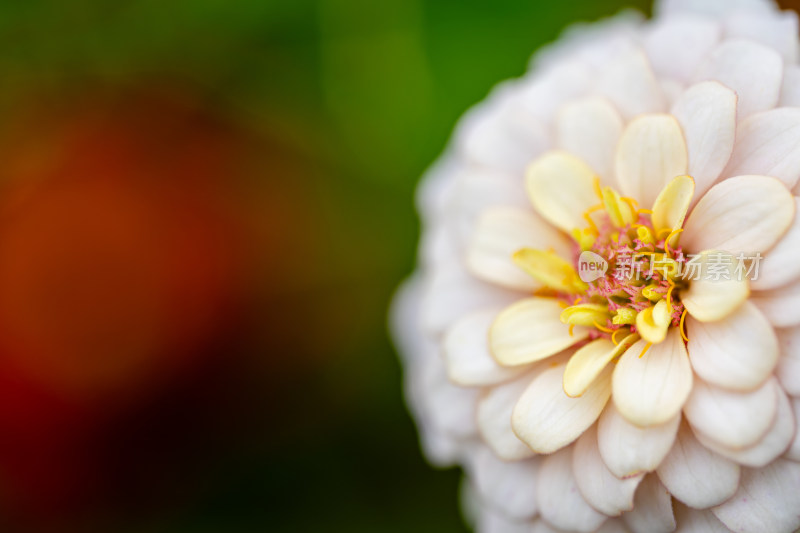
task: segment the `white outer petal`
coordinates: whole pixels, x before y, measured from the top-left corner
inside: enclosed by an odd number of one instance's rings
[[[440,220],[444,211],[444,207],[451,197],[456,177],[467,169],[467,165],[456,156],[449,148],[444,154],[425,171],[415,192],[414,199],[415,206],[423,222],[428,223]]]
[[[791,406],[794,414],[795,432],[794,438],[785,454],[785,458],[798,462],[800,462],[800,398],[791,398]]]
[[[560,148],[576,155],[582,159],[607,183],[611,183],[613,179],[614,151],[623,128],[623,121],[616,109],[605,99],[594,97],[570,102],[560,109],[556,118],[556,130],[557,144]]]
[[[596,90],[611,101],[617,108],[625,119],[630,119],[640,114],[658,112],[665,110],[666,102],[646,55],[643,51],[637,49],[616,60],[606,69],[602,71]]]
[[[730,530],[720,522],[711,510],[699,510],[690,508],[677,502],[674,509],[678,527],[677,531],[684,533],[729,533]]]
[[[562,384],[565,365],[560,364],[544,371],[529,385],[515,406],[512,416],[512,426],[516,434],[537,453],[551,453],[571,443],[596,421],[611,394],[610,368],[605,370],[580,398],[571,398],[564,393]]]
[[[531,73],[521,81],[520,99],[526,110],[540,121],[548,124],[552,122],[555,111],[564,103],[580,97],[585,94],[593,82],[591,70],[583,63],[573,58],[569,58],[554,64],[544,72],[535,75]]]
[[[621,518],[612,518],[605,521],[602,525],[595,533],[630,533],[624,522]]]
[[[672,112],[682,127],[688,151],[688,174],[695,179],[695,196],[692,203],[697,202],[713,184],[726,166],[732,153],[736,134],[736,115],[737,97],[735,92],[715,81],[697,83],[688,88],[673,105]]]
[[[620,139],[617,149],[615,160],[618,184],[623,194],[634,198],[644,206],[651,206],[662,188],[675,177],[686,174],[688,166],[688,160],[686,143],[679,123],[672,115],[660,114],[651,114],[637,117],[628,123]]]
[[[480,445],[473,450],[468,464],[475,487],[483,500],[509,517],[516,520],[525,520],[533,518],[537,513],[536,498],[538,473],[541,459],[537,457],[531,459],[511,462],[504,462],[497,458],[489,448]]]
[[[796,63],[798,58],[798,27],[797,14],[789,10],[785,10],[767,15],[741,11],[733,13],[725,22],[725,33],[728,38],[741,38],[754,40],[772,48],[781,54],[786,64]]]
[[[740,121],[753,113],[770,109],[776,105],[778,101],[782,82],[783,60],[779,54],[767,46],[743,39],[727,39],[712,51],[707,60],[698,70],[695,81],[716,80],[734,90],[739,95],[737,116]]]
[[[717,322],[700,322],[689,316],[686,320],[686,328],[689,333],[689,340],[687,346],[692,366],[698,376],[707,382],[721,387],[737,390],[751,390],[762,384],[772,373],[778,361],[780,351],[777,337],[770,323],[753,303],[745,302],[732,314]]]
[[[749,392],[737,392],[729,391],[712,386],[697,379],[691,394],[684,408],[684,412],[693,429],[706,437],[730,448],[744,448],[754,445],[766,434],[772,425],[777,412],[779,386],[773,377],[756,390]]]
[[[421,234],[417,251],[419,266],[420,270],[431,269],[435,269],[440,265],[451,261],[462,253],[461,248],[461,243],[453,230],[453,225],[445,221],[437,221],[429,223],[427,227]]]
[[[731,529],[743,533],[762,533],[767,531],[777,533],[789,533],[800,527],[800,487],[800,464],[794,462],[779,459],[761,469],[745,469],[737,493],[729,500],[712,510],[718,519]]]
[[[654,20],[643,40],[644,46],[654,70],[659,77],[671,77],[688,83],[702,61],[717,44],[721,35],[721,28],[719,23],[708,18],[691,15],[679,15]]]
[[[729,448],[699,434],[697,436],[698,440],[706,447],[727,458],[749,467],[763,467],[788,450],[794,438],[796,429],[794,415],[790,401],[781,388],[777,387],[778,403],[777,412],[772,426],[763,438],[754,445],[740,449]]]
[[[466,263],[470,271],[482,280],[512,289],[533,291],[542,285],[517,266],[512,259],[513,253],[522,248],[548,249],[552,248],[562,257],[570,257],[572,253],[572,246],[565,236],[543,220],[531,210],[526,210],[510,207],[496,207],[488,209],[481,214],[467,251]]]
[[[671,108],[687,87],[681,82],[672,78],[659,78],[659,84],[665,99],[667,108]]]
[[[473,437],[477,432],[475,411],[479,393],[479,389],[458,387],[450,382],[439,353],[429,353],[420,366],[420,375],[410,376],[410,380],[416,380],[419,384],[418,394],[422,403],[422,411],[429,417],[433,425],[448,434],[461,438]]]
[[[624,479],[617,478],[608,468],[602,460],[598,447],[596,426],[592,426],[576,441],[573,452],[573,471],[580,473],[576,477],[576,482],[583,497],[592,507],[609,516],[618,516],[624,511],[630,511],[633,507],[633,500],[636,489],[643,477],[644,473]]]
[[[750,282],[751,288],[755,290],[766,290],[773,289],[797,280],[800,276],[800,261],[797,256],[797,251],[800,247],[800,201],[800,197],[795,197],[795,217],[789,229],[773,248],[762,258],[758,265],[758,276]]]
[[[772,0],[658,0],[653,11],[659,16],[672,16],[676,14],[691,13],[722,18],[728,15],[734,10],[744,10],[758,14],[771,14],[775,12],[776,6]]]
[[[734,494],[737,488],[740,475],[740,468],[736,463],[709,450],[696,439],[688,425],[682,423],[675,443],[670,452],[659,466],[657,472],[661,481],[674,497],[693,508],[702,509],[722,503]]]
[[[442,342],[443,353],[449,379],[454,383],[461,386],[478,386],[495,384],[514,378],[524,371],[524,367],[509,368],[500,366],[491,355],[489,348],[488,331],[500,309],[495,307],[464,315],[447,329]]]
[[[462,262],[455,259],[436,265],[427,272],[422,289],[420,313],[422,326],[425,331],[434,334],[441,333],[463,314],[489,307],[508,305],[519,299],[519,293],[499,288],[479,281],[466,270]]]
[[[551,524],[558,528],[583,532],[590,532],[595,530],[608,518],[590,506],[583,498],[577,487],[572,465],[573,447],[567,447],[544,458],[540,467],[537,490],[537,501],[542,517]]]
[[[449,389],[453,394],[452,399],[459,404],[451,406],[435,400],[442,394],[438,386],[452,387],[445,379],[444,383],[437,380],[444,377],[443,366],[439,356],[437,344],[421,333],[418,321],[421,288],[419,278],[415,276],[406,281],[397,292],[391,310],[390,323],[391,331],[405,365],[406,373],[403,384],[405,400],[418,423],[422,448],[427,459],[439,467],[451,466],[459,459],[465,430],[470,433],[471,422],[470,405],[474,392],[462,389]],[[451,429],[458,426],[455,436],[444,429]]]
[[[421,354],[430,343],[421,331],[419,317],[419,311],[421,300],[421,280],[419,274],[414,274],[402,282],[394,294],[389,314],[389,328],[392,339],[397,345],[399,354],[405,364],[410,364],[420,358]]]
[[[420,436],[420,445],[425,458],[433,465],[438,468],[449,468],[457,465],[463,460],[464,452],[464,439],[456,437],[442,430],[424,416],[417,416],[418,425]]]
[[[623,514],[622,517],[633,533],[667,533],[675,530],[676,524],[672,508],[672,503],[669,493],[660,482],[656,474],[648,474],[639,486],[635,495],[633,511]]]
[[[800,106],[800,66],[794,64],[790,65],[786,65],[784,69],[784,75],[780,99],[779,103],[779,107],[796,107]]]
[[[552,526],[543,519],[539,518],[534,520],[530,528],[525,531],[525,533],[563,533],[563,530],[558,529]],[[506,533],[504,532],[498,531],[497,533]]]
[[[739,123],[736,140],[731,158],[722,174],[725,177],[751,174],[773,176],[792,189],[800,177],[800,109],[794,108],[782,107],[751,115]]]
[[[614,15],[603,19],[595,23],[576,23],[566,28],[559,40],[544,47],[534,55],[530,63],[532,69],[549,69],[570,59],[576,60],[587,66],[593,71],[601,71],[623,54],[636,48],[644,17],[640,12],[633,10],[623,10]]]
[[[800,305],[796,305],[800,298],[800,279],[786,286],[766,291],[754,291],[750,299],[769,320],[775,327],[782,328],[789,328],[800,324]]]
[[[528,111],[521,96],[521,88],[515,82],[506,82],[495,89],[485,102],[469,111],[461,121],[456,132],[456,142],[459,150],[467,161],[482,167],[513,173],[520,173],[528,162],[549,148],[549,136],[543,122]]]
[[[644,427],[663,424],[680,412],[692,389],[692,372],[684,344],[677,330],[672,328],[664,341],[651,347],[643,357],[639,357],[647,343],[641,340],[628,349],[619,359],[613,374],[613,398],[614,404],[621,414],[631,423]]]
[[[509,518],[500,512],[484,505],[478,518],[476,531],[483,533],[531,533],[532,522],[527,521],[516,521]]]
[[[647,472],[655,470],[670,450],[673,444],[681,418],[680,414],[662,425],[643,428],[633,425],[624,418],[611,403],[605,408],[598,421],[598,447],[603,460],[613,474],[618,477],[626,477],[641,472]]]
[[[781,353],[776,371],[776,375],[785,391],[792,396],[800,396],[800,326],[786,329],[778,329],[777,332]]]
[[[458,248],[458,255],[462,253],[461,248],[466,246],[473,235],[480,215],[488,209],[500,207],[508,207],[526,210],[530,210],[530,204],[525,195],[524,185],[518,175],[510,174],[483,168],[470,167],[457,174],[453,180],[452,190],[440,213],[442,218],[441,223],[446,224],[454,236],[450,238]]]
[[[713,187],[702,197],[686,221],[680,242],[685,249],[699,252],[705,250],[723,250],[735,256],[741,253],[748,255],[758,252],[764,253],[780,239],[791,225],[795,215],[795,202],[793,196],[781,182],[771,177],[758,175],[742,175],[724,180]]]
[[[535,454],[526,444],[519,439],[513,431],[511,424],[511,418],[514,407],[523,392],[545,366],[539,365],[531,372],[527,373],[512,381],[491,388],[478,400],[477,411],[477,422],[480,433],[484,440],[500,459],[514,461],[531,457]]]

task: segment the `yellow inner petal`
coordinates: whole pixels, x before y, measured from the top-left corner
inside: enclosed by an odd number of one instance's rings
[[[637,235],[640,240],[645,244],[654,245],[656,241],[652,231],[648,227],[644,226],[638,226],[637,229]]]
[[[666,300],[662,299],[655,304],[640,312],[636,318],[636,328],[643,339],[650,343],[656,344],[661,342],[665,339],[668,328],[671,322],[671,310]]]
[[[582,251],[590,250],[594,244],[596,240],[596,235],[591,229],[587,228],[582,230],[576,228],[572,230],[571,234],[573,238],[579,246]]]
[[[617,345],[606,339],[598,339],[580,348],[568,361],[563,378],[563,385],[565,393],[571,397],[581,396],[601,373],[607,364],[623,353],[640,338],[638,334],[629,334]]]
[[[535,279],[551,289],[569,294],[576,294],[586,291],[588,287],[580,278],[574,267],[567,261],[559,257],[554,251],[545,251],[528,248],[524,248],[513,253],[513,259],[516,264]]]
[[[723,319],[737,309],[750,295],[749,281],[746,276],[739,276],[735,271],[737,263],[736,258],[728,252],[711,250],[702,252],[692,269],[694,261],[690,262],[684,270],[684,278],[690,281],[689,288],[681,292],[681,300],[690,315],[702,322],[711,322]]]
[[[638,313],[632,309],[628,308],[618,308],[616,313],[612,319],[612,323],[618,325],[630,325],[635,324],[637,315]]]
[[[564,231],[569,232],[584,225],[582,214],[596,202],[593,187],[594,173],[588,165],[578,158],[568,153],[560,151],[551,151],[540,157],[529,166],[526,172],[526,188],[530,199],[537,212],[544,218]]]
[[[607,305],[599,304],[579,304],[565,308],[561,313],[560,318],[561,322],[566,324],[593,327],[597,327],[598,324],[603,325],[611,318],[611,314],[608,309]]]
[[[628,224],[633,224],[636,220],[636,214],[630,204],[621,199],[620,195],[610,187],[604,187],[601,192],[604,207],[612,222],[617,227],[623,227]]]
[[[669,233],[682,227],[688,209],[695,191],[695,182],[691,176],[685,175],[672,179],[660,192],[653,205],[651,219],[654,229],[658,235],[665,230]],[[668,238],[668,244],[673,247],[677,246],[678,235],[674,234]]]

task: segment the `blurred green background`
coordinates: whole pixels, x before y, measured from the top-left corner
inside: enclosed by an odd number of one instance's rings
[[[431,470],[421,455],[414,426],[402,401],[400,367],[385,327],[388,302],[398,283],[413,269],[419,227],[413,208],[413,192],[420,175],[442,150],[458,117],[501,80],[523,74],[532,51],[552,40],[570,23],[608,16],[627,6],[649,12],[645,0],[575,0],[571,2],[446,0],[171,0],[70,1],[43,0],[0,4],[0,110],[7,116],[70,112],[71,106],[91,109],[94,99],[114,101],[112,117],[131,100],[150,109],[143,136],[157,138],[159,149],[179,151],[189,159],[205,150],[187,131],[160,130],[163,110],[151,100],[186,106],[209,121],[223,124],[225,142],[234,144],[244,171],[218,178],[247,229],[249,275],[237,323],[215,346],[218,364],[197,386],[207,392],[203,403],[155,393],[138,412],[141,419],[174,405],[174,420],[190,419],[187,435],[163,432],[163,425],[137,421],[137,435],[156,444],[125,449],[133,463],[148,469],[137,490],[129,490],[129,478],[107,471],[111,496],[78,517],[64,512],[42,529],[189,532],[255,531],[440,532],[465,530],[458,507],[459,472]],[[17,132],[6,125],[4,139]],[[236,371],[218,373],[220,365]]]

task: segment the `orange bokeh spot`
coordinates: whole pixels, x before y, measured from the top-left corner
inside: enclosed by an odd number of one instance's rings
[[[200,122],[191,111],[170,103],[135,100],[124,106],[86,110],[55,122],[27,126],[30,130],[0,169],[6,177],[0,203],[0,370],[13,368],[61,392],[81,396],[125,392],[145,385],[196,351],[225,317],[226,307],[238,291],[240,260],[237,249],[240,238],[218,194],[233,160],[228,133],[217,131],[214,125]]]

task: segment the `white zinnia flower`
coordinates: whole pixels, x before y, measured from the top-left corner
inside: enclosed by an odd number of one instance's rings
[[[399,293],[393,310],[394,335],[405,358],[408,402],[419,422],[425,454],[437,465],[463,464],[469,480],[466,499],[480,531],[703,531],[790,532],[800,527],[800,219],[797,215],[800,189],[800,76],[797,17],[763,0],[662,0],[649,23],[629,12],[595,25],[578,27],[535,57],[527,76],[503,84],[461,121],[450,148],[424,180],[418,198],[424,226],[418,271]],[[578,274],[579,252],[595,252],[610,265],[596,280]],[[624,275],[625,257],[634,252],[642,276]]]

